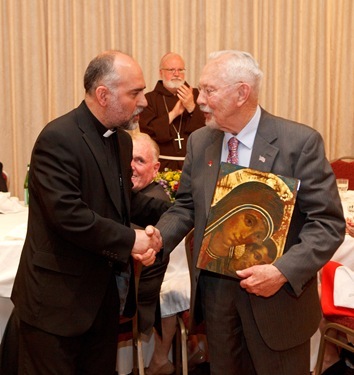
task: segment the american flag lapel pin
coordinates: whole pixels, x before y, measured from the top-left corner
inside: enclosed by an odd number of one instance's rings
[[[208,166],[211,167],[213,163],[211,159],[208,163]]]
[[[259,161],[263,163],[266,161],[265,157],[261,155],[259,157]]]

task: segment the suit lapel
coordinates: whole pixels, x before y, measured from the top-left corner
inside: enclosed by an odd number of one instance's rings
[[[277,138],[276,131],[274,125],[274,118],[265,111],[263,110],[255,139],[249,167],[263,172],[267,172],[271,171],[276,157],[280,150],[272,144]],[[208,215],[214,193],[219,171],[222,145],[224,134],[223,132],[215,131],[210,135],[210,143],[205,149],[203,169],[205,197],[205,201],[206,215]]]
[[[276,157],[279,153],[279,149],[272,144],[277,137],[277,136],[271,116],[266,112],[263,109],[257,132],[254,143],[249,167],[263,172],[267,172],[271,171]]]
[[[224,133],[219,131],[215,131],[210,138],[210,143],[205,149],[203,170],[205,195],[205,199],[206,215],[208,215],[214,193],[219,171],[220,165],[221,151]]]
[[[104,144],[101,137],[98,133],[89,113],[87,111],[86,107],[83,103],[77,108],[78,122],[79,126],[83,133],[82,137],[91,151],[95,158],[99,169],[104,181],[111,199],[116,207],[118,213],[120,213],[120,209],[121,205],[119,201],[119,197],[116,193],[116,182],[112,180],[105,154]],[[124,195],[126,199],[126,194],[124,194]]]
[[[121,175],[123,188],[123,198],[126,209],[126,213],[129,217],[132,186],[131,177],[131,173],[128,173],[128,171],[131,171],[132,149],[132,145],[130,137],[124,130],[118,129],[117,130],[118,148],[119,154],[119,158]]]

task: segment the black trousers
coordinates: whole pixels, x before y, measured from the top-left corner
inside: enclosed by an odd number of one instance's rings
[[[18,361],[19,339],[19,321],[18,317],[13,310],[11,314],[7,323],[5,331],[1,342],[0,349],[0,375],[18,375]]]
[[[119,299],[115,281],[112,277],[112,282],[104,298],[103,303],[92,325],[88,331],[76,337],[65,337],[52,334],[44,331],[20,321],[19,332],[19,374],[24,375],[115,375],[118,336],[119,318]]]

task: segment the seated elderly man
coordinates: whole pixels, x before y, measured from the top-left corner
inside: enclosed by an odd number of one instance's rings
[[[172,374],[175,370],[174,366],[169,360],[168,356],[176,330],[177,322],[177,313],[189,309],[190,289],[189,274],[183,240],[171,255],[171,259],[165,279],[164,278],[169,260],[162,262],[158,257],[152,266],[142,268],[138,291],[138,317],[139,331],[148,334],[155,325],[155,347],[149,367],[145,369],[145,375],[162,374]],[[152,197],[169,200],[168,196],[160,184],[154,181],[160,166],[158,159],[159,155],[159,148],[156,142],[148,135],[144,133],[134,133],[132,137],[133,141],[132,179],[134,191],[140,191]],[[197,353],[198,358],[204,359],[204,355],[200,355],[199,348],[192,348],[193,354]],[[160,297],[162,305],[160,310]]]

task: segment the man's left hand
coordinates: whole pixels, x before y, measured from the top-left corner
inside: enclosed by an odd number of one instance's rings
[[[196,105],[194,101],[193,90],[193,88],[185,85],[180,86],[177,91],[177,96],[183,105],[186,110],[190,113],[194,111]]]
[[[237,271],[237,275],[241,278],[240,286],[245,289],[248,293],[252,293],[263,297],[269,297],[275,294],[287,281],[284,275],[273,265],[256,265],[240,271]]]

